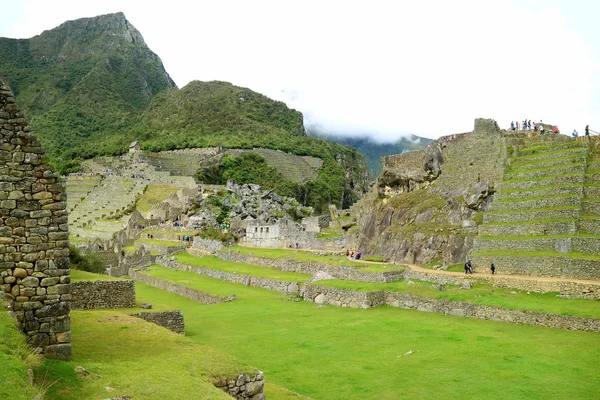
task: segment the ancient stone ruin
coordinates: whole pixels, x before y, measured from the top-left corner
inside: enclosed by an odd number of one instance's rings
[[[10,89],[0,80],[0,285],[12,315],[18,320],[20,328],[28,338],[29,344],[50,358],[70,359],[71,355],[69,265],[68,228],[64,184],[58,174],[51,171],[43,162],[44,151],[35,136],[29,129],[23,114],[16,105]]]

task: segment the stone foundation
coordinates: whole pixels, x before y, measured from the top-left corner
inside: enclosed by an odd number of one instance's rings
[[[133,280],[121,280],[117,281],[107,280],[101,280],[97,281],[83,281],[71,283],[71,293],[72,297],[71,308],[85,310],[90,309],[113,308],[128,308],[135,307],[135,285]]]
[[[20,328],[28,338],[30,345],[49,357],[67,360],[71,358],[70,305],[70,270],[68,240],[68,219],[66,209],[66,195],[63,181],[43,163],[44,151],[34,134],[30,132],[25,117],[16,104],[8,87],[0,80],[0,291],[4,291],[4,299],[8,301],[11,314],[18,320]]]

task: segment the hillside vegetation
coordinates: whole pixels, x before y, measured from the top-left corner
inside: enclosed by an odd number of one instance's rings
[[[249,89],[238,87],[226,82],[192,82],[181,89],[177,89],[165,70],[159,57],[147,47],[141,35],[120,13],[67,22],[32,39],[14,39],[0,38],[0,77],[11,86],[30,123],[46,150],[49,161],[63,173],[77,171],[84,159],[125,153],[131,141],[138,140],[146,150],[156,151],[208,146],[245,149],[264,148],[317,157],[324,161],[316,179],[293,190],[295,196],[305,204],[323,210],[329,202],[345,207],[353,203],[366,189],[368,178],[364,161],[359,153],[348,147],[307,136],[303,124],[302,114]],[[280,179],[277,175],[268,179]]]

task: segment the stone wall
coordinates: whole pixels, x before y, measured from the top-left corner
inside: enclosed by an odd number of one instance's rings
[[[563,329],[594,332],[600,332],[600,319],[559,315],[529,311],[508,309],[462,302],[456,302],[436,299],[405,293],[381,291],[377,292],[359,292],[329,287],[312,285],[304,285],[301,291],[304,300],[322,304],[328,304],[345,307],[360,308],[369,308],[381,305],[386,305],[408,309],[413,309],[424,312],[433,312],[456,316],[523,324]]]
[[[243,400],[265,400],[264,389],[264,375],[260,370],[255,374],[241,374],[236,377],[228,379],[226,378],[215,378],[214,386],[224,391],[236,399]]]
[[[348,248],[356,248],[356,237],[351,235],[345,235],[344,237],[333,239],[322,239],[317,237],[314,225],[308,229],[302,224],[287,220],[281,220],[277,223],[273,224],[262,224],[252,223],[248,225],[246,236],[242,239],[245,244],[252,247],[267,248],[287,248],[314,249],[318,249],[326,251],[343,251]],[[324,223],[324,222],[315,216],[317,223]]]
[[[198,236],[194,236],[191,247],[206,251],[213,253],[218,251],[225,247],[223,243],[220,240],[204,239]]]
[[[109,270],[109,276],[119,277],[127,275],[130,268],[141,268],[149,266],[153,263],[155,258],[144,245],[136,249],[134,253],[128,253],[123,250],[122,249],[118,259],[118,264],[113,266]]]
[[[74,282],[70,284],[70,288],[72,297],[71,309],[81,309],[85,310],[90,309],[113,308],[128,308],[135,307],[135,286],[133,280],[100,280],[96,281],[84,281]]]
[[[185,335],[185,330],[184,317],[181,311],[178,310],[174,311],[152,312],[141,312],[136,314],[132,314],[132,316],[140,318],[155,324],[163,327],[179,334]]]
[[[35,136],[29,129],[25,117],[16,104],[8,87],[0,80],[0,288],[4,293],[4,299],[8,301],[11,313],[19,321],[19,328],[28,336],[28,342],[46,356],[67,360],[71,358],[70,306],[70,272],[68,238],[68,223],[65,186],[58,174],[53,172],[43,163],[44,151]]]
[[[192,272],[229,282],[271,290],[277,291],[283,293],[291,293],[298,292],[299,288],[298,282],[289,282],[279,281],[267,278],[261,278],[248,275],[234,273],[230,273],[223,271],[215,270],[208,268],[197,267],[176,263],[175,265],[175,269],[182,271]]]
[[[222,259],[230,261],[266,266],[284,271],[312,274],[322,271],[326,272],[339,279],[367,282],[377,282],[381,283],[397,281],[404,277],[404,271],[374,272],[369,272],[359,271],[358,268],[341,265],[330,265],[322,263],[308,262],[303,262],[286,259],[274,259],[258,257],[232,252],[221,252],[216,255]]]
[[[223,298],[206,293],[177,284],[164,279],[154,277],[138,272],[131,268],[128,275],[135,280],[155,287],[169,292],[174,293],[198,302],[206,304],[214,304],[231,300],[228,298]]]

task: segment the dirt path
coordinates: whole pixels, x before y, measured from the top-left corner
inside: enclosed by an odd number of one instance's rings
[[[479,273],[475,272],[467,275],[463,272],[459,272],[436,270],[424,268],[417,265],[409,265],[411,270],[425,273],[459,277],[463,277],[467,276],[475,278],[482,277],[494,279],[499,278],[503,278],[534,281],[557,282],[569,282],[587,284],[600,284],[600,281],[596,280],[587,280],[564,278],[532,276],[523,275],[501,274],[497,273],[493,275],[489,272],[485,273]]]
[[[584,284],[596,284],[600,285],[600,280],[588,280],[565,278],[521,275],[505,274],[497,274],[492,275],[491,272],[481,273],[475,272],[466,276],[475,278],[480,277],[488,279],[495,279],[499,278],[512,279],[516,279],[525,281],[558,282],[570,282]],[[407,265],[414,271],[431,274],[459,277],[465,277],[464,272],[459,272],[439,270],[424,268],[418,265],[411,264]],[[373,261],[359,260],[352,260],[348,258],[349,260],[367,264],[386,265],[396,265],[393,263],[389,263]],[[329,251],[314,249],[296,249],[300,251],[316,253],[331,252]],[[339,253],[343,256],[343,251]],[[290,250],[297,250],[295,249],[287,249]]]

